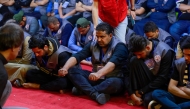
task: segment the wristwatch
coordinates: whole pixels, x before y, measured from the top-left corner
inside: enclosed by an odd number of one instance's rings
[[[132,8],[130,10],[132,11],[136,11],[135,7],[133,10]]]

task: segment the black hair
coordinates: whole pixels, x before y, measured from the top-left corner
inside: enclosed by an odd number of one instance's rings
[[[148,39],[142,36],[138,35],[133,35],[129,40],[128,49],[132,52],[140,52],[144,50],[149,43],[150,43]]]
[[[150,32],[154,32],[159,29],[158,28],[158,27],[154,22],[150,21],[146,23],[143,28],[145,34],[146,33]]]
[[[0,51],[4,51],[9,49],[12,48],[21,46],[23,42],[24,38],[24,34],[22,28],[18,25],[14,23],[10,23],[3,25],[0,29]]]
[[[38,47],[38,48],[43,49],[45,45],[49,46],[49,42],[47,38],[39,34],[38,34],[36,35],[35,35],[29,39],[28,44],[29,42],[29,47],[30,49]]]
[[[190,49],[190,36],[186,36],[188,37],[184,37],[184,40],[180,42],[180,46],[183,52],[183,49]]]
[[[113,27],[107,23],[103,23],[105,22],[98,24],[96,28],[96,31],[104,31],[108,34],[113,33]]]

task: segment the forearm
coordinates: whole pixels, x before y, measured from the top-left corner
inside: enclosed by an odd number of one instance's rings
[[[141,15],[145,13],[145,10],[142,6],[141,8],[136,10],[135,13],[137,15]]]
[[[94,26],[95,28],[98,24],[98,1],[94,1],[93,3],[92,10],[92,17]]]
[[[68,59],[68,60],[63,67],[63,68],[67,70],[77,64],[77,61],[75,57],[72,57]]]
[[[47,4],[49,0],[44,0],[40,1],[35,1],[36,4],[41,6]]]
[[[131,9],[135,9],[135,0],[130,0],[131,8]]]
[[[108,62],[104,67],[97,72],[100,76],[101,77],[106,75],[111,72],[115,69],[115,64],[111,62]]]
[[[87,11],[92,11],[92,6],[82,5],[82,9],[83,8]]]
[[[74,8],[73,10],[63,16],[65,18],[69,16],[71,16],[75,14],[76,12],[76,10]]]
[[[169,92],[176,96],[187,99],[190,99],[190,96],[183,91],[177,87],[169,87],[168,90]]]
[[[3,3],[3,5],[7,6],[11,6],[16,2],[14,0],[10,0],[7,2]]]
[[[181,5],[180,3],[179,8],[181,11],[186,11],[190,9],[190,5],[182,4]]]

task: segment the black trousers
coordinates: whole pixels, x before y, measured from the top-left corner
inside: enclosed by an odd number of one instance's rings
[[[68,76],[63,77],[59,77],[47,74],[40,70],[34,69],[30,70],[28,70],[26,74],[26,82],[28,82],[40,84],[40,89],[44,90],[53,91],[57,91],[73,87],[72,83],[70,81],[67,77]]]

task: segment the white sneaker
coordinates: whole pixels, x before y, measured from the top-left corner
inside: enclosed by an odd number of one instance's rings
[[[163,106],[162,105],[158,103],[154,100],[153,100],[149,103],[148,108],[149,109],[159,109]]]

